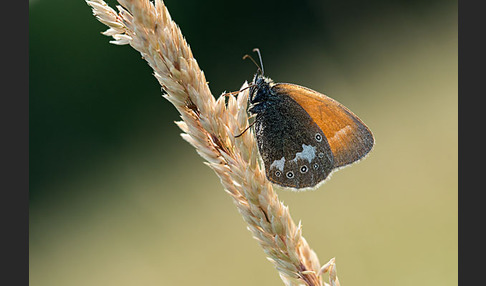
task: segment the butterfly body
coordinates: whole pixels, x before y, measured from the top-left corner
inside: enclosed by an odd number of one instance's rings
[[[249,112],[255,115],[254,127],[259,151],[264,165],[267,178],[272,182],[283,187],[300,190],[316,188],[328,178],[332,171],[357,161],[366,155],[371,149],[374,143],[374,139],[372,133],[360,119],[345,107],[336,101],[324,95],[310,89],[293,84],[281,83],[276,83],[261,74],[256,74],[250,89],[250,103]]]

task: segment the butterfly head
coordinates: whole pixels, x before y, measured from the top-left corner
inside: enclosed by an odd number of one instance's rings
[[[271,87],[274,86],[274,82],[269,78],[264,76],[264,72],[263,63],[262,59],[261,54],[258,48],[252,50],[257,53],[260,61],[260,65],[258,65],[256,61],[248,54],[243,57],[243,59],[249,58],[257,67],[257,71],[253,78],[250,89],[250,95],[249,99],[251,104],[254,105],[266,101],[271,94]]]
[[[272,79],[265,77],[261,74],[257,73],[254,77],[250,88],[250,95],[249,99],[251,104],[256,104],[261,103],[269,99],[270,96],[272,95],[271,88],[275,85]]]

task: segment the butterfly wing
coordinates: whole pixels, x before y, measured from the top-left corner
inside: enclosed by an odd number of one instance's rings
[[[307,88],[295,84],[278,83],[271,88],[278,94],[286,95],[290,97],[294,100],[305,110],[324,133],[334,156],[334,168],[342,167],[357,161],[365,156],[372,148],[374,144],[374,137],[369,129],[357,116],[344,106],[338,102],[322,94]]]
[[[300,189],[314,187],[327,178],[333,168],[333,155],[322,131],[302,107],[289,97],[285,95],[280,95],[271,98],[252,110],[257,114],[255,121],[255,132],[257,139],[259,151],[265,166],[267,178],[274,183],[284,187]]]

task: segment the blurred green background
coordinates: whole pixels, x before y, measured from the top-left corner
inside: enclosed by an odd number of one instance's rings
[[[166,4],[174,20],[179,24],[215,95],[238,89],[245,80],[251,80],[255,67],[241,57],[257,46],[262,50],[266,74],[278,82],[290,82],[309,87],[333,97],[355,112],[372,130],[377,141],[374,151],[362,162],[338,172],[317,191],[300,193],[279,190],[279,196],[289,207],[294,220],[302,220],[304,235],[323,263],[335,256],[341,285],[457,285],[457,155],[457,105],[457,1],[286,1],[233,1],[167,0]],[[97,21],[84,1],[30,0],[29,13],[30,77],[30,285],[284,285],[254,239],[216,176],[203,162],[192,147],[180,138],[180,131],[172,122],[179,120],[177,112],[161,95],[161,90],[148,65],[132,47],[110,45],[109,38],[99,34],[107,28]]]

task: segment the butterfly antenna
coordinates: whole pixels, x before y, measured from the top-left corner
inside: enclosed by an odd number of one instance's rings
[[[258,48],[254,48],[253,51],[258,53],[259,59],[260,60],[261,72],[262,76],[264,75],[264,71],[262,57],[259,49]]]
[[[243,56],[243,60],[247,59],[248,58],[255,64],[259,72],[263,75],[263,71],[257,63],[250,55],[246,54]]]

